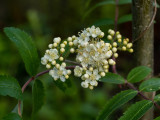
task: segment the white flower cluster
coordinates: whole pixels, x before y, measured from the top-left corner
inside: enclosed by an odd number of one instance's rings
[[[79,33],[79,37],[73,41],[73,44],[76,40],[77,44],[76,43],[77,47],[76,51],[77,51],[76,61],[82,65],[81,67],[76,67],[74,71],[74,75],[78,77],[81,77],[82,80],[85,80],[81,83],[82,87],[87,88],[93,89],[93,87],[98,85],[98,82],[97,82],[100,78],[105,76],[105,73],[107,73],[109,68],[109,65],[114,65],[115,63],[116,62],[111,59],[113,53],[111,49],[111,45],[110,43],[106,43],[102,40],[101,39],[104,35],[104,34],[99,28],[95,28],[95,26],[90,27],[92,28],[88,28],[83,31],[81,32],[83,33]]]
[[[62,61],[64,61],[64,58],[60,55],[65,52],[65,46],[67,43],[66,41],[61,44],[60,45],[61,39],[62,38],[58,37],[53,39],[53,44],[49,44],[48,48],[49,47],[48,51],[47,49],[46,52],[44,56],[44,57],[41,58],[41,63],[44,65],[46,65],[46,68],[49,69],[53,66],[53,67],[49,72],[49,74],[55,79],[53,80],[57,80],[59,79],[64,82],[67,78],[68,80],[70,73],[71,75],[71,70],[67,70],[66,67],[66,63]],[[60,52],[57,51],[59,51],[58,48],[59,46],[60,48]]]
[[[59,79],[64,82],[67,78],[68,79],[71,72],[66,65],[65,61],[67,52],[68,51],[71,53],[76,53],[76,62],[71,62],[74,64],[78,64],[80,65],[73,66],[71,67],[74,68],[74,75],[81,78],[83,80],[81,84],[82,87],[87,88],[93,89],[94,87],[98,85],[98,82],[102,76],[103,78],[109,70],[109,66],[111,65],[115,65],[117,63],[112,59],[113,55],[116,59],[118,56],[117,50],[121,50],[125,51],[128,50],[129,52],[133,52],[132,45],[132,43],[128,43],[130,39],[123,39],[122,41],[122,37],[121,34],[110,29],[108,32],[109,34],[107,37],[110,42],[105,42],[101,39],[104,37],[104,32],[101,31],[99,27],[92,26],[92,27],[83,30],[83,31],[79,32],[79,36],[77,38],[76,36],[68,37],[67,41],[61,41],[61,38],[58,37],[53,39],[53,44],[49,44],[49,48],[41,59],[41,63],[47,66],[45,67],[49,69],[52,68],[49,73],[54,79],[54,80],[58,80]]]
[[[74,43],[78,43],[80,47],[81,45],[83,47],[87,46],[87,43],[88,45],[90,41],[98,41],[99,39],[104,37],[104,32],[101,31],[100,28],[97,27],[96,29],[95,26],[91,26],[93,27],[85,29],[80,33],[79,32],[79,36],[78,39],[74,40]]]

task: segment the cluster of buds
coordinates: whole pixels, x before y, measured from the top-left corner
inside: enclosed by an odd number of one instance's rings
[[[117,50],[126,51],[130,51],[128,52],[133,53],[133,47],[132,49],[133,44],[131,43],[129,43],[129,39],[128,38],[124,38],[123,40],[122,36],[119,31],[115,32],[114,30],[109,29],[108,31],[109,35],[107,36],[108,40],[110,40],[112,44],[113,48],[112,51],[116,53],[114,53],[114,57],[117,58],[118,56],[118,54],[116,52]]]
[[[109,70],[110,65],[114,65],[117,63],[112,59],[113,55],[116,59],[118,56],[117,50],[121,50],[126,51],[133,52],[132,45],[132,43],[128,43],[130,39],[124,39],[122,42],[122,37],[119,32],[115,33],[112,29],[108,31],[109,35],[107,37],[110,42],[104,42],[103,38],[105,33],[101,31],[99,27],[92,26],[91,28],[87,28],[80,32],[78,37],[74,36],[70,37],[69,36],[67,40],[61,42],[61,38],[58,37],[53,39],[53,44],[49,44],[49,48],[46,52],[44,56],[41,60],[41,64],[46,65],[46,68],[51,69],[49,73],[54,79],[54,80],[58,80],[59,79],[64,82],[67,78],[68,80],[70,73],[71,75],[71,70],[68,69],[65,62],[67,51],[69,51],[69,53],[74,53],[76,54],[76,58],[74,63],[78,64],[72,68],[74,68],[74,75],[77,77],[81,77],[82,80],[81,85],[82,87],[87,88],[93,89],[94,87],[98,85],[98,81],[103,77],[104,77]],[[123,48],[125,47],[126,49]]]

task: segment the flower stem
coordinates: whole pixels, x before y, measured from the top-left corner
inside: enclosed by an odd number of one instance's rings
[[[74,64],[79,65],[80,65],[80,63],[73,61],[69,60],[65,60],[65,62]]]
[[[51,70],[49,69],[45,71],[43,71],[32,77],[23,85],[22,90],[22,94],[26,88],[29,84],[31,82],[40,76],[41,76],[49,72]],[[18,113],[21,117],[22,116],[21,109],[21,102],[19,99],[18,104]],[[74,66],[67,66],[66,69],[73,69],[76,67]]]
[[[137,91],[138,92],[138,96],[139,94],[143,99],[152,101],[154,103],[155,107],[157,107],[160,111],[160,107],[154,100],[147,97],[140,91],[131,83],[129,83],[126,79],[125,83],[128,87],[132,89]],[[116,67],[112,67],[112,69],[113,73],[118,74],[116,70]]]

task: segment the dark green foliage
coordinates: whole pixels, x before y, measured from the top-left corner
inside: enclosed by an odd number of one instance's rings
[[[118,20],[118,24],[122,24],[123,23],[132,21],[132,14],[128,14],[126,15],[125,15],[119,18]]]
[[[141,83],[140,88],[139,86],[140,91],[149,92],[156,91],[160,89],[160,78],[152,78],[150,79],[145,81]]]
[[[155,120],[160,120],[160,116],[154,119]]]
[[[154,97],[154,101],[159,102],[160,102],[160,94],[159,94]]]
[[[22,120],[22,119],[18,114],[14,113],[11,113],[9,114],[2,119],[3,120]]]
[[[119,5],[130,4],[132,3],[132,0],[119,0]]]
[[[152,101],[144,100],[142,101],[140,101],[133,105],[129,108],[128,109],[124,114],[119,120],[138,120],[150,109],[153,105]]]
[[[20,53],[23,60],[25,64],[26,69],[30,76],[34,76],[37,72],[37,69],[39,65],[39,60],[37,50],[32,39],[28,34],[23,31],[20,30],[20,29],[12,27],[8,27],[4,29],[5,34],[7,35],[12,42],[14,42]]]
[[[113,98],[109,100],[99,115],[97,119],[98,120],[109,120],[109,117],[111,113],[115,111],[115,110],[119,108],[124,104],[128,102],[128,101],[132,99],[137,95],[137,91],[133,90],[125,90],[127,91],[123,91],[114,96]]]
[[[60,80],[55,80],[57,81],[53,80],[53,81],[57,87],[65,93],[69,95],[72,95],[76,93],[77,91],[76,87],[73,81],[77,78],[73,76],[69,76],[71,77],[68,79],[64,82],[63,82]]]
[[[0,95],[6,96],[7,95],[18,99],[22,99],[22,93],[21,88],[17,80],[14,78],[10,76],[6,76],[0,75]]]
[[[93,24],[98,27],[103,26],[110,25],[114,25],[114,20],[107,18],[102,19],[98,20]]]
[[[118,84],[124,84],[125,82],[124,78],[117,74],[112,73],[108,72],[110,73],[107,73],[105,77],[103,77],[98,81],[111,83]]]
[[[35,80],[32,90],[33,105],[33,108],[32,115],[34,119],[35,115],[40,109],[44,103],[45,96],[45,92],[43,84],[40,80]]]
[[[138,67],[137,67],[131,70],[128,75],[127,78],[128,82],[134,83],[139,82],[149,75],[149,74],[151,71],[151,69],[145,66],[140,66]]]

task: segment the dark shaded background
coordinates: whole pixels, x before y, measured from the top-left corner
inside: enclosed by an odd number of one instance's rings
[[[63,39],[67,38],[68,36],[77,35],[78,32],[86,27],[90,26],[95,23],[98,19],[105,18],[109,18],[114,19],[114,5],[107,5],[100,7],[96,9],[83,20],[82,19],[86,11],[92,6],[101,1],[101,0],[45,0],[0,0],[0,74],[8,74],[13,76],[18,79],[21,86],[23,85],[25,81],[29,78],[25,70],[23,62],[14,44],[4,35],[3,28],[5,27],[12,26],[17,27],[24,30],[30,34],[35,42],[37,46],[40,58],[44,53],[47,48],[49,43],[51,43],[53,38],[59,36]],[[45,104],[39,112],[37,116],[37,120],[90,120],[94,119],[105,104],[107,100],[121,90],[117,85],[107,84],[100,84],[98,87],[91,91],[91,90],[81,88],[80,81],[75,80],[76,88],[74,92],[76,94],[70,93],[65,94],[58,88],[54,84],[51,78],[47,76],[40,78],[45,85],[46,93],[46,100]],[[124,53],[120,53],[120,56],[117,61],[117,66],[118,72],[125,77],[130,69],[136,66],[136,58],[135,54]],[[160,71],[160,34],[159,36],[160,28],[160,19],[159,8],[158,11],[155,26],[155,48],[154,52],[155,56],[154,60],[155,64],[155,75],[159,75]],[[13,109],[17,102],[16,100],[9,97],[4,97],[0,96],[0,119],[8,113]],[[31,117],[32,107],[31,86],[29,86],[24,94],[24,111],[23,115],[25,120],[30,120]],[[131,31],[132,22],[128,22],[118,26],[118,30],[126,37],[132,38]],[[131,4],[120,6],[120,16],[131,13]],[[116,120],[128,106],[128,104],[112,116],[114,117],[110,119]],[[113,28],[113,26],[106,26],[100,28],[106,32],[109,28]],[[131,103],[137,101],[138,97],[136,99],[130,102]],[[39,71],[46,68],[40,67]],[[122,89],[125,89],[124,85]],[[134,45],[136,48],[136,43]]]

